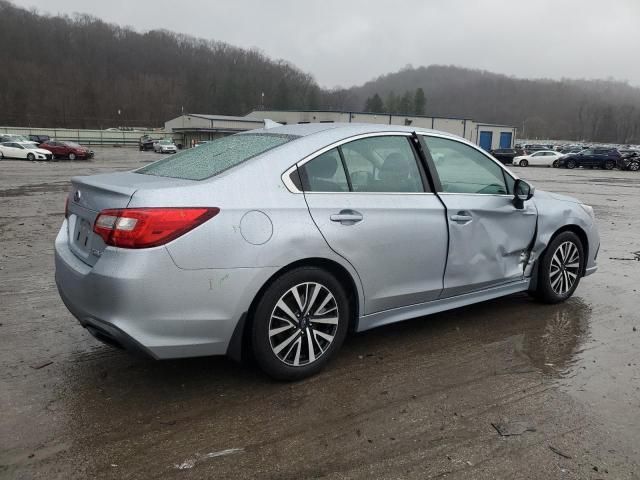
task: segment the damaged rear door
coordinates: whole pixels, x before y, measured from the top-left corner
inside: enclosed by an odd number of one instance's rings
[[[514,179],[496,162],[478,150],[464,143],[448,138],[426,135],[422,137],[426,145],[431,169],[437,173],[439,195],[445,206],[449,231],[449,248],[441,297],[449,297],[523,279],[525,266],[536,230],[537,211],[533,200],[526,201],[522,209],[516,208],[513,201]]]

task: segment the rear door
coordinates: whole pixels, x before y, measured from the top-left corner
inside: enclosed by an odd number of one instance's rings
[[[478,149],[455,139],[425,135],[424,139],[429,155],[428,161],[435,172],[439,194],[445,205],[449,230],[449,249],[443,287],[442,297],[449,297],[523,279],[525,266],[536,228],[537,212],[533,201],[526,201],[523,209],[516,209],[513,202],[513,188],[515,181],[499,164]]]
[[[330,247],[354,266],[363,285],[365,301],[363,315],[436,299],[440,295],[447,252],[447,227],[442,203],[431,190],[411,144],[411,134],[407,133],[362,135],[330,146],[300,163],[298,168],[305,197],[312,217]]]

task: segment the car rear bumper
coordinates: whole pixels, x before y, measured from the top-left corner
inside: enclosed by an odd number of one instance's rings
[[[157,359],[189,357],[225,354],[237,323],[250,304],[263,282],[275,273],[275,269],[267,268],[212,269],[186,270],[177,267],[165,247],[137,250],[107,248],[93,267],[82,262],[68,247],[66,220],[55,241],[55,279],[61,297],[68,309],[90,333],[103,342],[139,352]]]

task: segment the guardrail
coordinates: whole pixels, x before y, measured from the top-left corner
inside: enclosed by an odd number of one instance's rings
[[[41,128],[25,127],[6,127],[0,126],[0,133],[23,135],[27,137],[30,135],[47,135],[54,139],[62,141],[72,141],[84,145],[88,145],[137,146],[140,137],[145,134],[149,134],[153,137],[160,137],[164,135],[164,132],[153,130],[144,130],[126,131],[78,129]]]

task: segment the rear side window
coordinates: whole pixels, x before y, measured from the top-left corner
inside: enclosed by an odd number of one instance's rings
[[[425,192],[422,178],[413,149],[406,136],[378,136],[353,141],[327,151],[298,168],[302,189],[308,192],[356,192],[379,193],[383,192],[396,193]],[[291,179],[296,184],[295,178]]]
[[[297,138],[297,136],[264,133],[266,134],[243,134],[224,137],[174,155],[169,158],[158,161],[137,170],[136,173],[190,180],[203,180],[209,178],[250,159]]]
[[[349,192],[349,186],[338,149],[334,148],[316,157],[299,168],[302,186],[304,191],[313,192]]]

